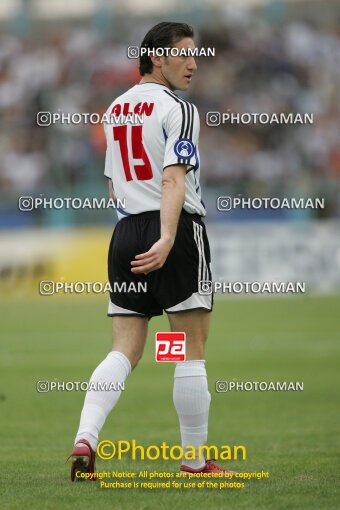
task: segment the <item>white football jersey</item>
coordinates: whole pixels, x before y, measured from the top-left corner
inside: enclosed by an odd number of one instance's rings
[[[104,175],[111,179],[115,196],[126,205],[124,209],[117,207],[118,218],[149,211],[160,210],[163,170],[170,165],[185,164],[187,168],[185,180],[185,199],[183,207],[189,213],[205,216],[206,212],[201,198],[199,153],[198,149],[199,127],[199,118],[196,106],[181,99],[166,87],[160,84],[150,82],[136,85],[113,101],[106,113],[111,120],[104,125],[107,142],[105,169]]]

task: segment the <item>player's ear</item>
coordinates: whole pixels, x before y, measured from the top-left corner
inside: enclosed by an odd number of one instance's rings
[[[161,59],[163,57],[159,56],[155,55],[156,56],[150,56],[150,58],[152,62],[154,67],[156,67],[160,68],[162,64]]]

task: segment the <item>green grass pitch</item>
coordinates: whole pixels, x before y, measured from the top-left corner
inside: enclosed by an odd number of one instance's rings
[[[206,356],[210,391],[212,395],[208,444],[244,444],[247,449],[247,460],[224,463],[227,467],[244,471],[266,470],[270,472],[270,479],[249,482],[243,490],[232,489],[219,491],[191,489],[187,490],[103,490],[94,482],[71,484],[69,477],[70,464],[65,464],[77,427],[84,396],[82,392],[53,392],[42,394],[36,393],[35,384],[39,380],[79,381],[88,379],[92,371],[111,348],[111,320],[105,317],[106,300],[100,296],[96,299],[43,297],[39,299],[1,303],[0,394],[1,451],[0,506],[2,510],[32,510],[93,508],[98,509],[209,509],[290,510],[334,510],[339,508],[339,389],[336,385],[339,373],[340,331],[340,296],[306,297],[228,299],[216,302]],[[167,321],[164,317],[151,320],[147,346],[142,360],[127,382],[125,392],[104,426],[101,439],[135,439],[140,444],[180,444],[177,418],[172,402],[173,364],[157,364],[154,360],[154,333],[159,330],[168,331]],[[235,379],[239,381],[304,381],[304,392],[232,392],[217,394],[214,387],[216,379]],[[124,461],[98,461],[97,470],[139,470],[177,471],[177,461]]]

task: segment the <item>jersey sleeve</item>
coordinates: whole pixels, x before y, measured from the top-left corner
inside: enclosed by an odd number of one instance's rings
[[[105,176],[110,179],[112,179],[112,170],[111,166],[112,164],[109,147],[108,146],[106,150],[105,163],[104,176]]]
[[[166,139],[164,160],[163,165],[163,169],[171,165],[184,164],[187,168],[187,172],[194,168],[197,163],[197,156],[199,133],[199,116],[196,107],[191,103],[180,101],[169,111],[164,128],[164,135]]]
[[[104,130],[106,138],[107,146],[105,160],[105,165],[104,174],[107,178],[112,179],[112,159],[111,155],[110,144],[108,140],[107,133],[107,127],[105,123],[104,125]]]

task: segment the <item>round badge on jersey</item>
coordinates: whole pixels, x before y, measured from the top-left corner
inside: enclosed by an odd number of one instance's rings
[[[187,159],[192,157],[195,151],[195,149],[194,145],[192,141],[186,138],[179,138],[181,139],[177,140],[174,146],[174,151],[177,156],[178,157]]]

